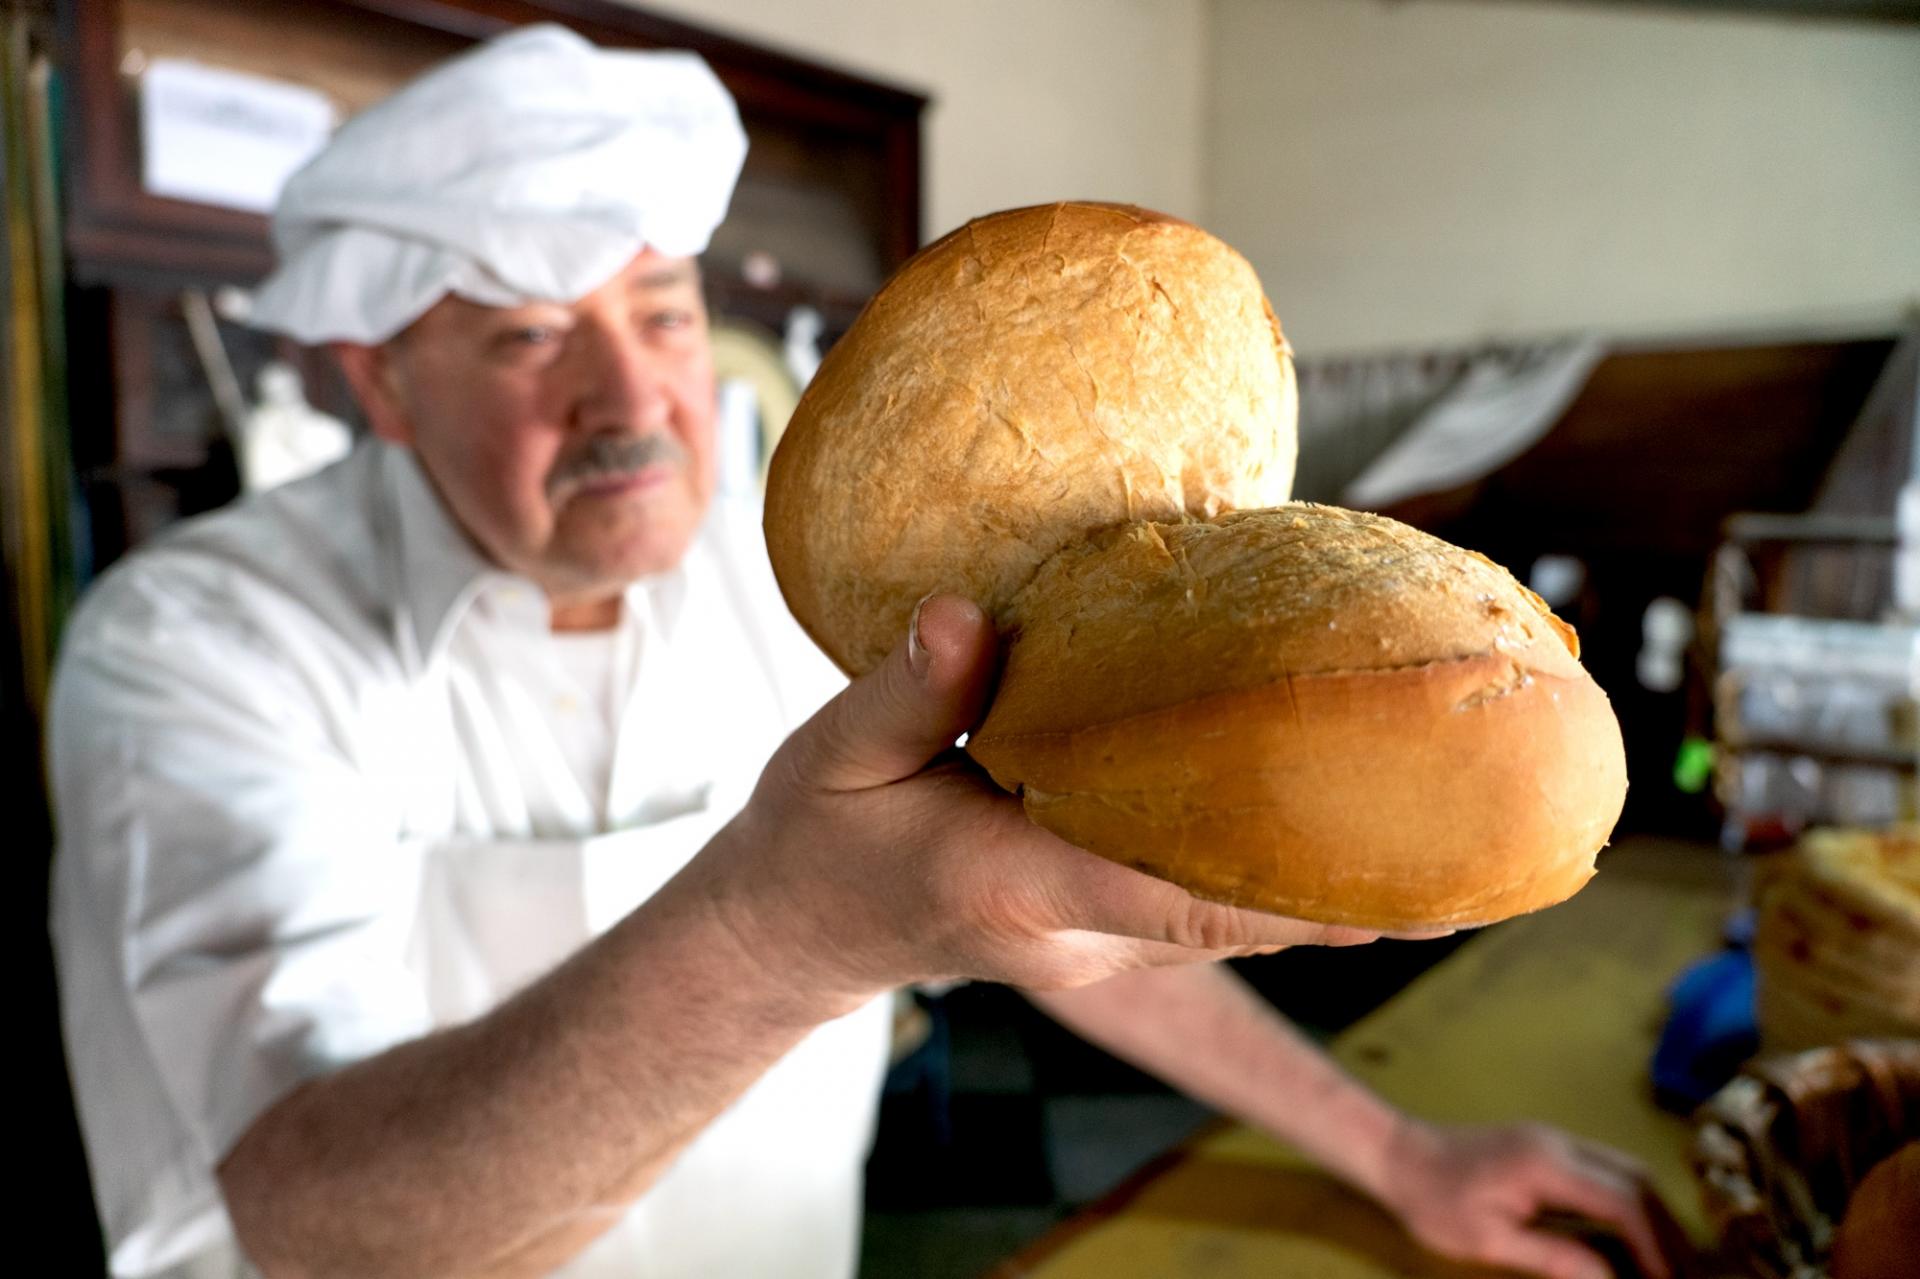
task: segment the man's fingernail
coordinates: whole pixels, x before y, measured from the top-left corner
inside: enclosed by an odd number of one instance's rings
[[[908,658],[910,670],[916,677],[924,678],[930,667],[930,653],[920,640],[920,622],[922,610],[933,593],[929,592],[915,604],[910,623],[908,638]]]

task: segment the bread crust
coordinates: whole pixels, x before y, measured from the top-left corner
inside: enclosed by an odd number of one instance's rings
[[[1251,268],[1228,247],[1187,223],[1125,206],[1072,202],[1000,213],[971,223],[917,255],[879,292],[821,366],[771,462],[765,521],[771,560],[791,611],[824,651],[850,675],[874,668],[905,633],[915,601],[936,590],[974,598],[1000,628],[1007,656],[994,704],[967,748],[1039,823],[1073,843],[1211,898],[1307,919],[1387,930],[1480,924],[1560,901],[1581,886],[1622,807],[1626,781],[1620,733],[1604,695],[1578,663],[1577,637],[1534,596],[1489,560],[1380,517],[1286,501],[1295,461],[1295,387],[1289,350]]]
[[[1028,815],[1069,842],[1179,884],[1204,897],[1318,921],[1382,929],[1477,925],[1556,903],[1584,885],[1625,800],[1624,746],[1607,698],[1573,657],[1570,631],[1504,571],[1478,556],[1381,517],[1297,503],[1202,524],[1132,526],[1107,532],[1051,559],[1011,608],[1010,649],[993,710],[967,747],[1001,786],[1022,794]]]
[[[987,728],[1008,733],[1078,726],[1238,688],[1257,688],[1293,675],[1412,667],[1497,651],[1511,653],[1529,667],[1575,680],[1588,678],[1577,660],[1577,636],[1534,595],[1492,561],[1386,517],[1309,503],[1291,503],[1264,510],[1231,512],[1214,519],[1135,523],[1092,532],[1050,558],[998,616],[1009,645],[1005,674]]]
[[[1198,517],[1285,501],[1294,471],[1296,400],[1290,353],[1252,268],[1228,246],[1190,224],[1129,206],[1071,202],[995,214],[972,222],[920,252],[894,275],[826,358],[784,434],[770,466],[765,523],[772,566],[791,610],[815,641],[850,675],[875,667],[904,632],[913,603],[932,590],[960,592],[996,615],[1049,555],[1089,530],[1132,519]]]
[[[1173,707],[1072,730],[1005,735],[983,730],[968,747],[1000,785],[1019,792],[1032,819],[1075,845],[1173,882],[1201,897],[1322,922],[1385,930],[1480,925],[1563,901],[1587,881],[1624,798],[1625,778],[1617,731],[1604,695],[1592,682],[1525,671],[1504,655],[1490,654],[1398,670],[1320,673],[1183,702]]]
[[[1854,1190],[1833,1240],[1830,1269],[1833,1279],[1897,1279],[1912,1275],[1916,1222],[1920,1222],[1920,1140],[1910,1140],[1873,1167]]]

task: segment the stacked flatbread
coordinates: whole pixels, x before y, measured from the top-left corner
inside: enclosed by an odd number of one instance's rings
[[[1907,826],[1881,831],[1838,829],[1813,831],[1766,872],[1760,890],[1757,928],[1753,948],[1757,981],[1757,1012],[1763,1041],[1770,1050],[1789,1051],[1836,1043],[1853,1037],[1920,1036],[1920,827]]]

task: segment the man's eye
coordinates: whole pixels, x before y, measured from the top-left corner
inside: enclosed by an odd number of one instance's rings
[[[693,315],[690,310],[680,309],[670,309],[650,313],[647,318],[648,327],[657,330],[675,330],[689,327],[693,321]]]
[[[515,345],[528,346],[543,345],[558,339],[561,333],[556,327],[533,325],[510,330],[505,336],[507,341]]]

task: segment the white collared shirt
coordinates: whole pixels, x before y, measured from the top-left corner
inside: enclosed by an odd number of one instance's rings
[[[260,1113],[303,1080],[486,1011],[645,901],[741,807],[772,748],[842,683],[782,608],[751,517],[716,509],[678,570],[631,587],[601,667],[618,706],[601,725],[604,751],[580,746],[564,705],[581,681],[553,643],[546,600],[532,583],[491,567],[451,522],[409,453],[369,442],[336,467],[179,529],[105,575],[73,616],[54,685],[48,749],[59,824],[52,916],[71,1073],[115,1275],[246,1276],[212,1170]],[[558,1274],[569,1276],[848,1276],[857,1250],[860,1177],[886,1052],[885,1000],[817,1030],[710,1126],[616,1228]]]

